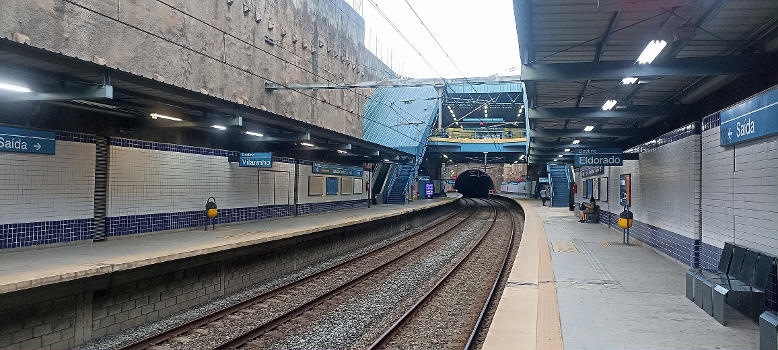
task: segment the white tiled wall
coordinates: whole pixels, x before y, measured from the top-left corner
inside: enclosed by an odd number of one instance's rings
[[[311,165],[300,164],[299,166],[300,176],[299,174],[298,194],[299,198],[297,202],[301,204],[308,203],[317,203],[339,201],[367,199],[368,197],[368,191],[363,189],[363,194],[340,195],[308,196],[308,176],[314,175],[320,176],[322,174],[313,174]],[[368,183],[369,172],[365,171],[363,173],[363,184]]]
[[[48,155],[0,152],[0,224],[66,220],[73,219],[84,219],[93,217],[95,150],[95,144],[64,141],[56,141],[56,155]]]
[[[699,233],[700,221],[698,213],[699,205],[698,201],[700,165],[699,135],[693,135],[639,154],[639,160],[625,160],[622,167],[606,167],[604,175],[592,177],[608,177],[608,202],[598,202],[602,209],[617,214],[623,210],[619,202],[620,174],[631,174],[631,210],[636,220],[692,238]],[[584,200],[581,196],[584,183],[578,172],[576,179],[579,189],[575,199],[579,203]]]
[[[724,242],[731,241],[743,246],[774,253],[778,248],[778,137],[774,136],[728,147],[721,147],[719,137],[720,129],[717,127],[703,132],[703,242],[722,248]]]
[[[110,157],[108,204],[108,216],[119,216],[199,210],[204,209],[204,204],[208,197],[215,197],[219,208],[236,208],[278,204],[288,204],[292,197],[294,164],[274,162],[271,169],[242,168],[236,163],[229,163],[226,157],[112,146]]]

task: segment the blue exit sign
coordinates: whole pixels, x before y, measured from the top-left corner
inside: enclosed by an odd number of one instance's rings
[[[55,154],[55,132],[36,130],[7,127],[0,127],[0,152],[11,152],[30,153],[51,155]]]
[[[747,100],[720,113],[721,120],[720,135],[720,145],[724,146],[754,139],[773,134],[778,133],[778,89],[774,88],[770,90]]]

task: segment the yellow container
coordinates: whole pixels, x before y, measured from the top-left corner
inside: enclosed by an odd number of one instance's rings
[[[217,209],[207,209],[207,216],[211,219],[216,217],[218,213]]]
[[[618,222],[618,226],[623,229],[631,228],[633,223],[633,219],[619,218]]]

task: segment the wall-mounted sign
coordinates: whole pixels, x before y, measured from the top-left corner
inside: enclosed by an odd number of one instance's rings
[[[363,168],[359,167],[353,167],[337,165],[317,163],[313,163],[312,170],[313,173],[335,175],[354,176],[359,177],[363,176]]]
[[[631,174],[620,174],[620,205],[625,206],[631,206]]]
[[[27,153],[46,154],[51,155],[55,154],[55,132],[6,127],[0,127],[0,151],[7,152],[16,152]]]
[[[778,89],[774,88],[726,110],[720,113],[721,122],[720,133],[720,145],[724,146],[778,133],[778,95]]]
[[[240,153],[239,160],[239,167],[251,167],[268,168],[272,167],[272,153]]]
[[[579,167],[588,166],[619,166],[623,165],[623,157],[622,150],[618,148],[577,148],[575,154],[574,161],[574,165]]]
[[[604,173],[604,166],[586,166],[580,168],[581,176],[582,178],[594,176],[599,175],[603,175]]]

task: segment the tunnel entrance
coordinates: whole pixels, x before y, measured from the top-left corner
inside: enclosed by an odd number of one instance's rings
[[[486,197],[489,195],[489,191],[494,189],[493,182],[489,175],[482,171],[477,169],[471,169],[464,172],[458,176],[455,182],[455,187],[464,197],[473,198]]]

